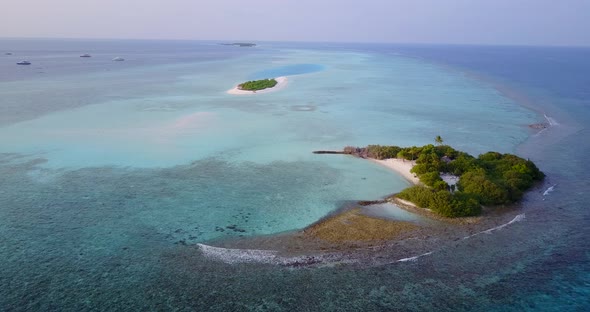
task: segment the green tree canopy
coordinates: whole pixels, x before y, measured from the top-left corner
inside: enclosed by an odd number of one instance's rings
[[[238,88],[242,90],[255,91],[261,90],[269,88],[276,86],[277,82],[275,79],[261,79],[263,80],[248,81],[238,85]]]
[[[437,136],[437,146],[430,144],[420,147],[407,147],[371,145],[365,148],[354,148],[357,155],[379,159],[396,158],[411,160],[416,160],[416,165],[410,170],[418,176],[423,185],[407,188],[396,196],[411,201],[420,207],[432,209],[442,215],[450,217],[469,216],[480,214],[482,205],[499,205],[514,202],[521,199],[524,192],[532,187],[535,182],[543,179],[544,175],[532,161],[521,158],[515,155],[495,152],[488,152],[480,155],[476,158],[464,152],[456,150],[447,145],[442,145],[442,138]],[[441,173],[449,173],[460,177],[457,186],[450,186],[442,180]]]

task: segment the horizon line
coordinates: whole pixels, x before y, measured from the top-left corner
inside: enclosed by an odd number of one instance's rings
[[[312,40],[307,41],[301,40],[247,40],[225,39],[192,39],[170,38],[122,38],[100,37],[89,38],[77,37],[8,37],[0,36],[0,40],[90,40],[102,41],[106,40],[119,41],[172,41],[201,42],[213,42],[228,43],[242,42],[255,43],[259,42],[278,43],[295,43],[338,44],[375,44],[408,45],[421,45],[426,46],[430,45],[437,46],[480,46],[513,47],[535,47],[590,48],[590,44],[586,45],[547,44],[507,43],[469,43],[447,42],[412,42],[390,41],[334,41]]]

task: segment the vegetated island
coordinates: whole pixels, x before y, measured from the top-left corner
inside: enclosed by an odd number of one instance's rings
[[[235,43],[220,43],[220,45],[232,46],[245,47],[254,47],[257,45],[254,43],[245,43],[237,42]]]
[[[239,84],[232,89],[227,91],[227,93],[236,95],[245,94],[264,93],[272,91],[278,90],[286,86],[287,82],[287,77],[276,77],[278,78],[273,78],[257,80],[249,81]]]
[[[520,200],[524,193],[546,177],[532,161],[510,154],[488,152],[475,157],[444,144],[442,138],[437,136],[436,145],[430,144],[420,147],[409,147],[370,145],[366,147],[346,147],[341,151],[313,151],[317,154],[347,154],[377,162],[401,174],[414,185],[399,193],[384,199],[369,201],[360,201],[342,208],[299,231],[261,238],[252,237],[246,239],[219,241],[217,246],[234,250],[270,249],[274,258],[281,254],[289,256],[298,255],[297,260],[285,265],[294,266],[310,266],[332,261],[359,259],[373,264],[383,260],[389,263],[392,255],[403,261],[411,261],[419,255],[427,255],[440,246],[444,239],[455,240],[459,237],[468,237],[503,227],[497,227],[497,220],[506,220],[503,213],[495,214],[500,206]],[[434,223],[385,217],[371,213],[366,207],[390,203],[409,211],[438,220]],[[388,257],[374,257],[374,251],[387,251]],[[324,259],[318,252],[326,251],[328,256]],[[359,254],[351,255],[350,250],[357,250]],[[440,221],[453,226],[441,226]],[[486,217],[477,217],[483,212]],[[314,251],[311,256],[307,251]]]
[[[413,146],[409,147],[370,145],[362,148],[349,146],[339,153],[380,160],[394,159],[410,167],[410,171],[419,179],[418,183],[394,195],[393,199],[401,199],[402,205],[406,200],[420,208],[427,208],[444,217],[461,217],[476,216],[482,213],[482,206],[497,206],[516,202],[522,198],[523,194],[533,186],[535,182],[543,180],[545,176],[532,161],[510,154],[503,154],[496,152],[488,152],[480,155],[476,158],[466,153],[442,144],[442,138],[438,137],[436,146],[431,144],[420,147]],[[326,153],[329,151],[318,151],[314,153]]]
[[[276,79],[262,79],[260,80],[248,81],[238,85],[239,90],[256,91],[275,87],[278,83]]]

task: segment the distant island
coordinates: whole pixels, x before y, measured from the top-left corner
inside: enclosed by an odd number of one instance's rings
[[[532,187],[535,182],[543,180],[545,176],[536,166],[533,162],[511,154],[503,154],[496,152],[488,152],[475,157],[442,144],[442,138],[436,137],[437,146],[431,144],[420,147],[413,146],[409,147],[370,145],[362,148],[346,146],[342,152],[319,151],[313,152],[322,154],[337,153],[353,155],[358,157],[374,159],[397,171],[410,170],[404,175],[416,185],[404,189],[393,197],[403,204],[407,203],[422,208],[427,208],[444,217],[459,217],[476,216],[480,214],[483,206],[495,206],[513,203],[521,199],[524,193]]]
[[[287,77],[278,77],[275,78],[256,80],[244,82],[239,84],[232,89],[227,91],[227,93],[237,95],[264,93],[274,91],[282,88],[286,86],[287,82]]]
[[[241,43],[237,42],[239,43],[221,43],[220,45],[234,46],[245,47],[254,47],[257,45],[254,43]]]

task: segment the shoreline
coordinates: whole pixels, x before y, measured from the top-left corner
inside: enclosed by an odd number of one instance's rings
[[[290,267],[319,267],[340,264],[366,265],[370,266],[402,262],[438,251],[441,247],[441,239],[450,244],[457,241],[471,238],[481,234],[496,231],[524,219],[524,213],[514,216],[514,207],[517,203],[496,211],[489,211],[482,215],[470,217],[452,218],[444,217],[427,208],[422,208],[409,201],[398,198],[393,195],[377,201],[359,201],[356,205],[340,208],[304,228],[282,233],[243,238],[228,238],[197,245],[206,257],[228,263],[250,262],[255,263],[265,263]],[[399,219],[376,216],[364,213],[364,206],[383,202],[391,204],[411,213],[431,221],[424,223],[419,223]],[[362,158],[383,166],[400,175],[413,185],[422,185],[419,179],[410,171],[417,162],[398,158],[379,160],[372,158]],[[316,151],[320,153],[339,154],[331,151]],[[375,258],[375,254],[386,254],[389,256]],[[459,178],[449,174],[447,178]],[[393,257],[393,260],[380,260]]]
[[[380,160],[371,158],[366,158],[373,162],[381,165],[386,167],[400,175],[409,182],[414,185],[420,185],[421,183],[418,177],[413,173],[410,170],[415,166],[416,162],[414,161],[406,160],[398,158],[392,158]]]
[[[450,218],[439,216],[430,209],[420,207],[410,201],[399,198],[394,194],[386,198],[385,201],[391,203],[404,210],[434,220],[441,221],[453,224],[471,224],[479,222],[481,220],[481,216],[474,217]],[[413,185],[423,185],[422,183],[416,175],[410,171],[416,164],[416,161],[412,161],[399,158],[391,158],[380,160],[370,158],[366,158],[371,161],[388,168],[401,176]],[[460,178],[449,173],[441,175],[441,179],[451,185],[456,185]]]
[[[257,94],[268,93],[276,91],[283,89],[287,86],[288,82],[288,81],[287,77],[283,76],[274,78],[277,82],[277,84],[273,87],[255,91],[245,90],[243,90],[239,89],[239,85],[237,85],[233,88],[225,92],[228,94],[235,95],[248,95]]]

